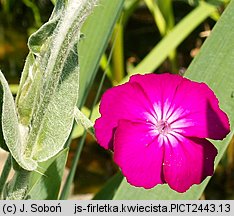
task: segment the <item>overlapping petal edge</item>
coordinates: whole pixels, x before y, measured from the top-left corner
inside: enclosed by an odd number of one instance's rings
[[[178,192],[184,192],[190,188],[193,184],[199,184],[208,176],[212,176],[214,169],[214,160],[217,154],[217,150],[206,138],[218,140],[224,139],[230,131],[230,127],[227,115],[220,109],[218,100],[211,89],[204,83],[195,82],[177,75],[166,74],[157,75],[155,74],[139,75],[133,75],[128,83],[107,90],[101,99],[100,110],[101,117],[96,120],[94,127],[97,140],[101,146],[114,152],[114,161],[121,169],[128,182],[133,185],[138,187],[151,188],[159,184],[167,183],[170,187]]]

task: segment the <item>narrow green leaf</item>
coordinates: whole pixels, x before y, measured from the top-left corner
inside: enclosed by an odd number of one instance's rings
[[[84,33],[84,39],[80,41],[79,45],[80,63],[80,95],[78,105],[79,107],[84,104],[84,102],[88,94],[90,87],[93,82],[96,75],[97,69],[98,69],[100,60],[106,48],[114,26],[118,18],[123,6],[124,0],[111,0],[113,1],[105,0],[100,0],[99,5],[95,8],[94,12],[87,20],[83,26],[81,31]]]
[[[129,73],[131,74],[129,75],[138,73],[139,74],[150,73],[157,69],[160,65],[168,56],[189,34],[203,21],[213,12],[216,10],[216,7],[208,4],[204,2],[201,2],[201,4],[191,12],[177,24],[169,34],[161,40],[143,60]],[[128,81],[129,77],[128,75],[121,83]]]
[[[145,2],[147,6],[153,15],[154,17],[155,23],[156,23],[158,28],[161,35],[165,35],[166,33],[167,24],[165,19],[161,11],[156,2],[157,1],[151,0],[145,0]]]
[[[115,193],[123,179],[121,172],[119,172],[116,174],[110,179],[109,180],[99,192],[94,196],[93,200],[110,200],[114,197]]]
[[[233,112],[234,108],[233,92],[234,74],[234,1],[231,2],[215,26],[210,37],[206,41],[202,47],[201,51],[191,64],[186,74],[190,79],[201,82],[201,81],[207,83],[217,96],[219,100],[221,108],[228,114],[232,131],[224,141],[212,141],[217,148],[219,153],[215,161],[215,165],[216,167],[226,149],[228,144],[233,136],[234,118]],[[204,190],[210,178],[209,176],[202,184],[193,186],[185,193],[178,193],[172,190],[166,185],[159,185],[152,189],[148,190],[131,186],[124,180],[116,193],[114,199],[198,199]]]
[[[165,19],[166,23],[166,29],[167,33],[172,30],[172,27],[173,29],[175,23],[173,11],[173,1],[171,0],[157,0],[159,8],[163,15]]]
[[[69,149],[67,147],[55,156],[47,161],[39,164],[39,167],[44,167],[39,169],[40,173],[39,173],[35,171],[31,174],[30,178],[29,191],[27,197],[28,199],[39,200],[47,200],[49,199],[54,200],[58,198],[59,191],[65,166]]]
[[[122,18],[123,27],[124,26],[126,25],[129,18],[138,6],[138,5],[140,1],[141,0],[125,0],[124,3],[124,7],[123,11],[124,10]]]
[[[92,135],[95,139],[93,124],[89,118],[81,111],[76,107],[75,106],[74,114],[75,120],[78,125],[82,125],[85,130],[87,130],[88,133],[89,131],[90,135]]]

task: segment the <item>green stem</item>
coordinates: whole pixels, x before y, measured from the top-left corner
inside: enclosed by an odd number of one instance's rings
[[[78,162],[84,145],[86,137],[87,132],[84,132],[84,133],[75,153],[74,159],[73,159],[71,168],[68,176],[65,183],[59,199],[62,200],[66,200],[68,198],[70,190],[70,187],[73,181],[75,175]]]
[[[34,17],[35,21],[37,27],[40,27],[42,24],[40,13],[38,8],[35,3],[30,0],[23,0],[24,4],[28,7],[31,8],[31,9],[33,12]]]
[[[12,167],[11,160],[11,154],[9,154],[2,171],[0,179],[0,200],[2,197],[2,193],[5,187],[7,179],[9,175],[10,171]]]
[[[26,198],[28,187],[29,179],[32,172],[30,171],[25,170],[21,168],[18,169],[20,170],[16,170],[14,175],[12,179],[9,183],[6,193],[6,199],[9,200],[22,200]]]
[[[118,83],[119,82],[123,79],[124,75],[124,52],[123,47],[124,49],[123,42],[123,26],[121,22],[120,20],[120,22],[116,24],[113,35],[116,37],[114,40],[115,41],[113,53],[113,76],[114,80]]]

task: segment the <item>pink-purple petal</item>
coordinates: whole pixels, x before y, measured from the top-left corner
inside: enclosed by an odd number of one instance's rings
[[[158,145],[156,137],[157,136],[149,135],[149,128],[147,124],[138,123],[134,123],[126,120],[121,120],[118,125],[115,135],[114,142],[114,161],[121,169],[128,182],[133,185],[138,187],[151,188],[158,184],[164,183],[162,172],[162,166],[164,151],[164,147]]]
[[[217,154],[217,150],[209,141],[205,139],[195,138],[188,138],[180,136],[177,137],[173,136],[169,137],[168,144],[165,145],[165,150],[163,171],[165,180],[171,188],[179,192],[184,192],[188,190],[193,184],[199,184],[208,176],[213,175],[214,167],[214,159]],[[169,143],[173,143],[172,145]]]
[[[172,128],[181,129],[181,133],[186,136],[205,138],[217,139],[221,139],[225,138],[230,131],[230,127],[227,115],[219,108],[219,104],[218,100],[210,88],[206,84],[202,83],[197,83],[184,78],[183,82],[178,86],[177,93],[174,98],[173,101],[175,105],[172,115],[168,117],[169,121],[173,121]]]
[[[152,104],[154,105],[155,111],[162,119],[173,123],[173,128],[175,128],[183,134],[187,136],[216,139],[223,139],[230,131],[230,127],[227,115],[220,109],[218,100],[210,88],[205,84],[192,81],[178,75],[166,74],[157,75],[155,74],[139,75],[135,75],[131,77],[130,82],[133,83],[137,83],[142,86],[146,94],[150,99]]]
[[[147,188],[151,188],[159,184],[167,183],[173,189],[179,192],[184,192],[190,188],[193,184],[199,184],[208,176],[212,175],[214,170],[214,160],[217,154],[216,148],[205,138],[218,139],[223,139],[230,131],[230,127],[227,115],[220,109],[218,100],[210,88],[205,84],[191,81],[178,75],[164,74],[159,75],[153,74],[146,75],[133,75],[128,83],[113,88],[109,90],[103,95],[100,106],[100,111],[101,117],[96,120],[94,127],[97,140],[101,146],[114,151],[114,160],[121,169],[128,182],[135,186]]]
[[[102,98],[100,106],[100,110],[101,118],[97,119],[94,126],[95,130],[96,137],[99,144],[103,147],[107,149],[113,149],[113,138],[119,119],[125,119],[133,121],[146,121],[147,115],[152,106],[151,105],[145,96],[140,86],[136,83],[127,83],[122,85],[112,88],[105,92]]]
[[[157,74],[134,75],[130,78],[130,83],[138,83],[143,88],[146,95],[154,106],[160,119],[165,118],[166,114],[168,113],[171,106],[171,102],[177,92],[177,89],[180,84],[183,80],[183,77],[182,77],[178,75],[172,75],[168,73],[164,73],[166,74],[155,75]]]

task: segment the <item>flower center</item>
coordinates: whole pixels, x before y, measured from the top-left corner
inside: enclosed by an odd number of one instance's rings
[[[166,121],[160,120],[158,123],[157,121],[156,128],[159,132],[160,134],[164,135],[168,134],[171,130],[170,124]]]

